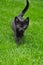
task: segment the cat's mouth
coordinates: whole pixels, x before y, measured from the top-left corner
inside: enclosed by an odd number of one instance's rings
[[[22,32],[23,31],[24,33],[24,29],[20,28],[19,31]]]

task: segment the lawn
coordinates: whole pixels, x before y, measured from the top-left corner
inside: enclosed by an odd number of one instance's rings
[[[23,44],[19,45],[18,45],[15,43],[14,36],[13,32],[10,25],[12,20],[13,20],[13,18],[19,14],[25,6],[25,2],[26,4],[25,0],[0,0],[0,65],[43,65],[43,0],[29,0],[30,4],[30,6],[27,12],[24,16],[25,19],[28,15],[30,19],[30,23],[27,30],[25,31],[24,36],[21,42]]]

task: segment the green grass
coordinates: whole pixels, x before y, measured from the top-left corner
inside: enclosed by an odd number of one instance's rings
[[[10,26],[11,22],[15,16],[19,14],[25,6],[25,0],[23,1],[24,0],[19,1],[21,0],[0,0],[0,65],[43,65],[43,0],[30,0],[30,7],[26,14],[25,14],[24,18],[28,16],[29,16],[30,20],[30,23],[28,28],[25,32],[24,35],[25,35],[22,40],[22,44],[19,46],[16,44],[14,38],[12,30]]]

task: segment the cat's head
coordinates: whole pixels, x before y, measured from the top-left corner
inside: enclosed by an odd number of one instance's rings
[[[15,23],[16,27],[19,31],[23,31],[28,27],[29,21],[29,17],[28,17],[24,20],[20,19],[22,18],[15,17]]]

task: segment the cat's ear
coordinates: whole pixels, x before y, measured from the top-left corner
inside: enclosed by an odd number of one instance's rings
[[[29,18],[28,16],[25,20],[25,24],[27,24],[28,26],[29,22]]]
[[[25,22],[24,29],[26,29],[28,27],[29,23],[29,17],[28,17],[23,21]]]
[[[19,18],[15,17],[15,21],[18,21],[18,19]]]
[[[18,24],[18,20],[19,21],[17,16],[16,18],[15,16],[15,24]]]

